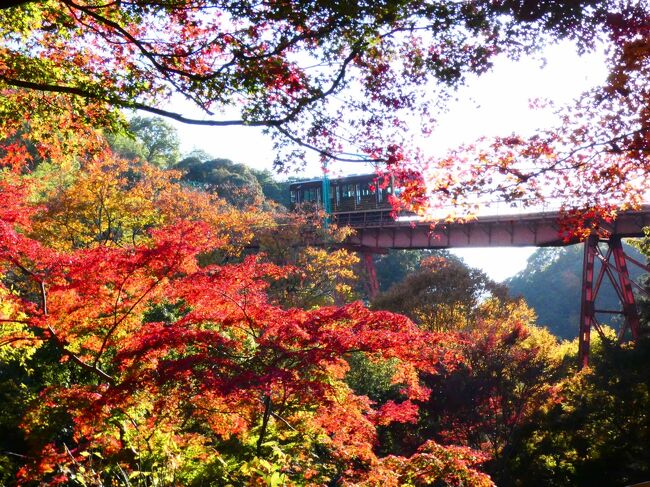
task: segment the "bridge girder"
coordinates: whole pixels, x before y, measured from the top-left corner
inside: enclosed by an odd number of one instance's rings
[[[363,254],[370,283],[370,293],[373,297],[379,291],[371,255],[389,249],[425,249],[448,248],[525,246],[565,246],[579,243],[578,237],[565,238],[561,235],[560,214],[555,212],[501,216],[482,217],[470,222],[432,225],[424,222],[405,222],[382,218],[372,219],[366,214],[355,220],[353,214],[346,214],[347,224],[355,228],[355,234],[348,238],[346,246]],[[644,205],[641,209],[620,213],[614,222],[601,221],[597,224],[605,239],[593,234],[585,242],[582,283],[581,312],[579,334],[579,359],[581,368],[588,365],[590,337],[592,328],[602,335],[602,330],[597,318],[598,313],[617,313],[623,315],[625,321],[618,332],[618,340],[637,339],[639,332],[639,319],[632,286],[636,284],[629,277],[627,262],[628,260],[650,272],[650,268],[632,259],[624,253],[620,238],[644,236],[644,227],[650,227],[650,205]],[[596,299],[605,275],[609,279],[617,293],[622,306],[621,310],[596,310]],[[608,251],[604,254],[598,245],[602,242],[607,243]],[[598,276],[594,274],[597,262],[601,262]]]
[[[563,238],[560,222],[561,215],[556,212],[484,217],[463,223],[440,223],[397,221],[386,219],[377,221],[365,219],[356,221],[348,217],[338,223],[348,223],[356,233],[347,239],[348,246],[363,248],[410,249],[461,248],[467,247],[550,246],[564,246],[578,243],[578,238]],[[650,206],[646,206],[636,211],[622,212],[614,222],[599,222],[599,228],[608,234],[623,237],[643,237],[643,228],[650,225]]]

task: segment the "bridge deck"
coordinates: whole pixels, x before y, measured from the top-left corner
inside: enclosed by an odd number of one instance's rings
[[[475,220],[464,223],[439,223],[432,227],[431,222],[386,220],[372,221],[367,219],[356,222],[348,216],[348,223],[357,232],[346,241],[353,246],[372,248],[419,249],[478,247],[533,246],[564,246],[576,243],[578,239],[568,240],[563,239],[560,215],[557,211],[536,213],[524,213],[512,215],[482,216]],[[637,210],[622,212],[614,222],[599,221],[600,227],[617,236],[624,237],[643,237],[643,228],[650,225],[650,205],[645,205]]]

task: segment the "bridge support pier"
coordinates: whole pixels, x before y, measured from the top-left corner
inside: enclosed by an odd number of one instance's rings
[[[643,288],[630,279],[627,260],[650,272],[649,267],[638,262],[625,254],[621,242],[621,237],[613,236],[608,239],[601,239],[596,235],[592,235],[584,242],[584,251],[579,342],[579,363],[581,368],[587,366],[589,362],[590,333],[592,329],[596,330],[601,337],[605,337],[596,314],[618,314],[623,316],[624,320],[619,330],[617,338],[618,343],[628,339],[636,340],[639,334],[639,317],[633,291],[633,285],[645,292]],[[596,309],[596,300],[605,276],[607,276],[617,294],[622,306],[621,310]],[[600,245],[601,241],[607,243],[607,250],[604,254]],[[599,273],[595,274],[596,262],[600,262]]]
[[[580,369],[588,365],[591,328],[595,326],[595,320],[594,303],[595,299],[593,282],[595,255],[598,244],[597,236],[591,235],[584,243],[583,269],[582,278],[581,305],[579,336],[579,359]]]
[[[373,258],[373,253],[369,252],[362,252],[363,258],[367,275],[367,280],[369,295],[371,299],[375,298],[379,292],[379,285],[377,277],[376,270]]]

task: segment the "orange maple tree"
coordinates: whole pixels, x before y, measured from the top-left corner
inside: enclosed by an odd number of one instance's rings
[[[465,474],[489,484],[489,479],[473,467],[483,457],[438,446],[412,458],[379,459],[374,451],[377,425],[415,421],[419,412],[414,400],[424,400],[428,391],[420,381],[420,371],[435,373],[442,364],[451,368],[458,358],[440,348],[441,336],[420,330],[405,317],[386,312],[371,312],[360,303],[307,310],[279,307],[269,296],[269,286],[297,271],[293,268],[275,265],[253,255],[223,266],[206,257],[229,248],[232,234],[223,230],[230,220],[182,204],[184,189],[149,167],[146,181],[129,182],[133,201],[121,199],[130,216],[136,209],[146,226],[134,234],[109,231],[90,217],[99,208],[111,215],[112,229],[136,228],[134,223],[119,219],[120,205],[110,205],[124,179],[123,163],[100,151],[83,163],[73,183],[38,202],[33,191],[44,191],[39,180],[24,172],[27,152],[7,151],[0,181],[0,195],[5,203],[0,210],[0,273],[3,283],[1,324],[3,344],[52,350],[51,355],[38,366],[69,370],[67,380],[44,387],[23,419],[22,428],[31,446],[19,475],[20,482],[65,483],[100,483],[150,475],[163,483],[203,481],[251,483],[274,476],[286,483],[320,484],[331,481],[346,483],[398,485],[394,462],[404,474],[451,480]],[[394,381],[400,388],[400,398],[379,405],[353,392],[344,380],[349,366],[345,357],[353,353],[394,363]],[[429,465],[444,454],[454,466],[439,471]]]

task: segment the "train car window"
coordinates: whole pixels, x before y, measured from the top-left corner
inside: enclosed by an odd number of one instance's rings
[[[356,203],[359,204],[360,204],[361,196],[360,186],[361,185],[357,184],[355,186],[355,191]]]
[[[291,190],[290,193],[290,201],[292,205],[294,205],[298,203],[297,198],[297,191],[293,190]]]
[[[345,198],[352,198],[354,195],[354,185],[351,184],[347,184],[342,186],[342,197]]]

